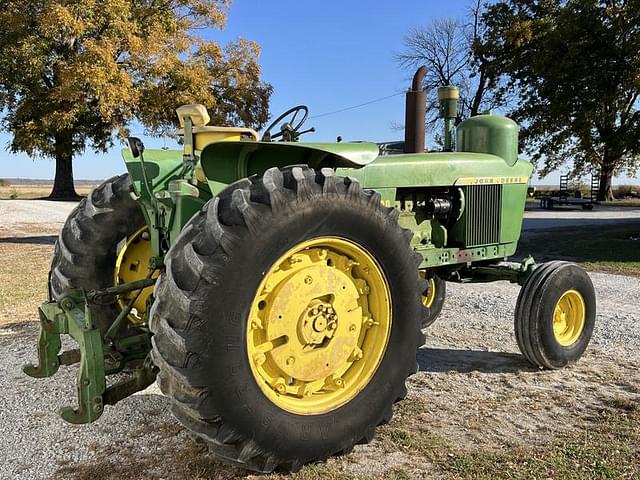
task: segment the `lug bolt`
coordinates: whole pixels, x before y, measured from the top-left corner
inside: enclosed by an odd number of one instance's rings
[[[313,278],[310,276],[306,276],[304,280],[305,284],[310,285],[312,282],[313,284]]]
[[[276,383],[275,388],[275,390],[280,394],[285,394],[286,392],[286,387],[285,383],[281,380],[280,380]]]
[[[257,330],[261,329],[263,328],[262,323],[260,320],[261,319],[254,319],[251,324],[251,328]]]
[[[363,353],[361,349],[357,347],[355,347],[351,355],[350,360],[351,361],[355,361],[359,360],[363,358]]]
[[[375,325],[378,325],[378,323],[374,321],[374,319],[370,317],[366,317],[363,322],[363,326],[364,324],[365,328],[369,328]]]
[[[295,358],[292,356],[291,356],[287,358],[286,363],[286,364],[290,366],[294,364],[295,362]]]

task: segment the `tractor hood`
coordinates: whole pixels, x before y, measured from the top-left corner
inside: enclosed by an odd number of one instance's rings
[[[298,164],[305,164],[313,168],[321,168],[325,167],[334,168],[344,167],[349,168],[360,168],[372,162],[379,155],[379,147],[373,143],[312,143],[232,141],[230,142],[218,142],[207,145],[200,154],[202,168],[209,182],[227,185],[240,178],[263,172],[268,168],[276,166],[280,167]]]

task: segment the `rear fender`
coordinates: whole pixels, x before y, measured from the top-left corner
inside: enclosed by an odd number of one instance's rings
[[[201,152],[200,163],[212,192],[219,193],[223,188],[237,180],[256,174],[261,174],[269,168],[274,167],[284,167],[289,165],[304,164],[316,169],[327,167],[335,169],[340,167],[353,168],[360,168],[372,162],[378,155],[378,145],[371,143],[325,143],[259,142],[237,141],[239,142],[221,142],[210,144]]]

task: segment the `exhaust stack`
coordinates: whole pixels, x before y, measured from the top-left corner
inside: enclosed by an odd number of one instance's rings
[[[427,71],[425,65],[418,69],[414,75],[411,88],[406,94],[405,129],[404,153],[423,153],[425,149],[425,133],[426,95],[422,88],[422,82]]]

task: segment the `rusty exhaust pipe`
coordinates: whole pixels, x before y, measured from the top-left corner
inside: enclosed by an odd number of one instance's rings
[[[411,88],[406,94],[405,127],[405,132],[404,153],[423,153],[425,150],[425,133],[426,127],[425,123],[426,105],[426,94],[422,88],[422,83],[427,70],[424,65],[418,69],[414,75]]]

